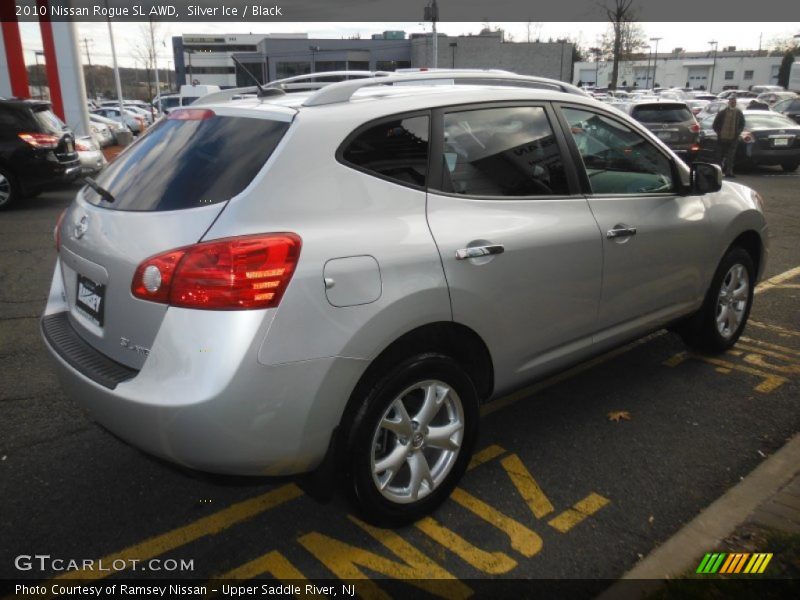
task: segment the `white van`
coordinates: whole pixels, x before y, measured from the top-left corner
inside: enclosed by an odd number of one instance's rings
[[[213,93],[219,92],[221,88],[215,85],[182,85],[180,89],[180,106],[186,106],[191,104],[201,97]]]

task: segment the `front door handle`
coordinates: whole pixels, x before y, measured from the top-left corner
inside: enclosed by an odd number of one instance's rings
[[[611,239],[614,238],[626,237],[635,235],[637,233],[637,229],[635,227],[619,226],[614,226],[616,227],[607,231],[607,238]]]
[[[456,250],[456,259],[461,260],[484,257],[487,256],[501,254],[504,252],[504,246],[501,244],[492,244],[490,245],[476,246],[464,248]]]

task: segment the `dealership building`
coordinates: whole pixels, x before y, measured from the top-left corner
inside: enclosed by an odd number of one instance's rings
[[[253,85],[253,79],[235,63],[233,56],[262,83],[301,74],[341,70],[378,70],[391,71],[401,68],[431,67],[433,55],[432,33],[406,35],[404,31],[386,31],[365,39],[309,38],[307,34],[189,34],[172,38],[177,82],[216,85],[224,88]],[[504,69],[518,73],[542,76],[567,81],[571,80],[573,44],[566,42],[541,42],[519,43],[504,41],[503,31],[486,31],[478,35],[458,36],[438,35],[438,66],[444,68],[481,68]]]
[[[632,60],[620,61],[619,66],[618,85],[648,89],[654,87],[688,87],[708,90],[714,93],[727,89],[747,89],[750,85],[776,84],[782,56],[769,56],[763,51],[737,51],[734,47],[714,52],[685,52],[681,49],[662,54],[641,54]],[[611,61],[575,62],[572,83],[607,87],[610,82],[613,65]]]

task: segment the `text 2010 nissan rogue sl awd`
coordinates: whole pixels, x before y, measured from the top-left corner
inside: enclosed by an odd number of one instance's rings
[[[592,99],[573,93],[505,84],[499,75],[472,75],[468,86],[434,73],[346,81],[297,95],[268,89],[258,97],[174,110],[108,167],[91,187],[84,187],[56,225],[58,257],[41,329],[66,391],[101,425],[146,452],[197,470],[246,475],[299,474],[326,465],[344,480],[362,514],[374,522],[397,524],[421,517],[446,498],[466,469],[478,432],[479,405],[544,375],[665,326],[675,327],[690,346],[715,353],[733,346],[744,326],[767,254],[767,229],[758,193],[722,179],[718,166],[697,163],[690,169],[642,125]]]

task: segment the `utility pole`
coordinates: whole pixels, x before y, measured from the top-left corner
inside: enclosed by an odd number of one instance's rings
[[[96,98],[96,90],[95,86],[93,69],[89,49],[89,42],[92,41],[85,37],[83,39],[85,51],[87,59],[89,70],[89,75],[91,95],[93,100]]]
[[[149,23],[150,33],[151,50],[153,55],[153,63],[155,76],[156,96],[158,99],[158,111],[161,112],[161,94],[157,58],[157,49],[154,40],[154,26],[151,18]]]
[[[713,40],[707,43],[714,46],[714,57],[712,69],[711,74],[711,78],[708,91],[713,94],[714,75],[716,67],[717,52],[718,42]]]
[[[432,21],[432,51],[433,55],[431,63],[431,68],[438,68],[438,36],[436,23],[439,20],[438,7],[436,0],[432,0],[431,4],[425,7],[424,12],[424,21]]]
[[[655,89],[656,85],[657,61],[658,57],[658,42],[664,38],[658,37],[654,37],[649,40],[655,42],[655,47],[653,65],[653,86]]]
[[[118,97],[118,104],[120,112],[120,117],[122,122],[125,123],[125,111],[123,103],[123,99],[122,88],[116,54],[111,18],[107,16],[107,21],[112,54],[113,65],[115,78],[116,89]],[[108,0],[106,0],[105,4],[108,12]]]

